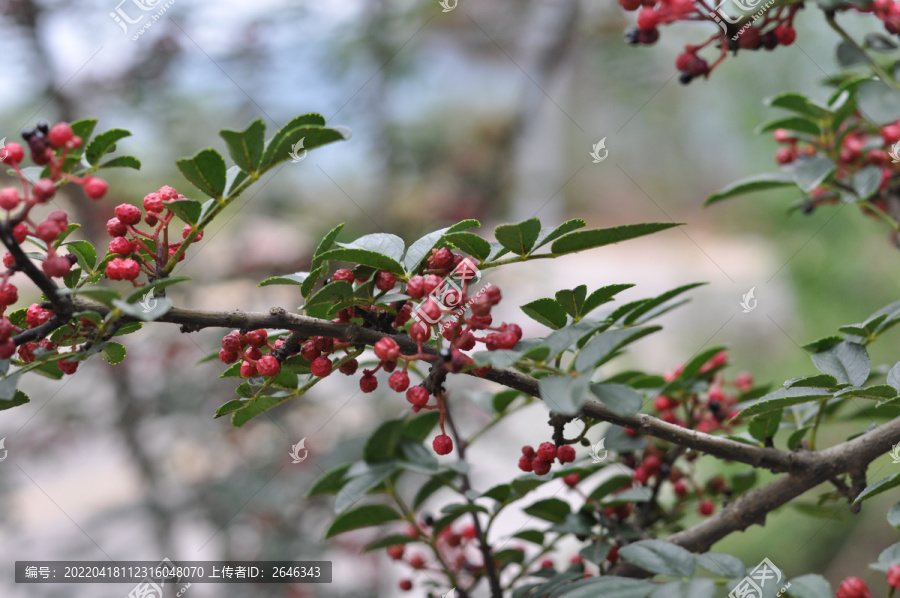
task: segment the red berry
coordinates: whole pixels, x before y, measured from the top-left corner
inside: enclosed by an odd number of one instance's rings
[[[157,193],[163,201],[169,201],[179,199],[179,194],[175,189],[167,185],[160,188]]]
[[[735,376],[734,381],[734,385],[742,392],[747,392],[752,389],[753,385],[753,377],[751,373],[745,372],[740,372]]]
[[[5,267],[11,269],[15,264],[15,259],[10,252],[6,252],[3,257],[3,263]]]
[[[74,135],[74,132],[68,122],[60,122],[51,127],[47,134],[47,138],[51,145],[56,148],[62,147],[72,139]]]
[[[668,397],[664,396],[659,396],[654,399],[654,407],[659,411],[663,411],[674,408],[679,404],[675,401]]]
[[[20,163],[24,159],[25,155],[23,146],[14,142],[8,142],[0,152],[0,158],[4,164]]]
[[[644,467],[640,466],[635,468],[632,477],[634,481],[640,484],[646,484],[650,478],[650,474]]]
[[[241,377],[246,378],[252,378],[258,374],[256,367],[250,362],[245,361],[241,363],[240,372]]]
[[[49,200],[55,195],[56,187],[52,180],[48,179],[42,179],[33,184],[32,193],[36,200],[40,202],[44,202]]]
[[[252,347],[248,347],[244,352],[244,358],[252,362],[259,360],[262,356],[261,352],[258,348]]]
[[[356,359],[352,359],[342,364],[339,368],[339,371],[343,374],[348,375],[352,375],[358,370],[359,363]]]
[[[395,545],[387,547],[387,553],[391,559],[395,560],[399,560],[403,557],[405,550],[405,546],[401,544]]]
[[[352,271],[348,269],[338,269],[333,275],[333,281],[344,281],[352,284],[354,280],[354,276]]]
[[[680,498],[684,498],[688,492],[687,487],[683,480],[679,480],[674,483],[673,488],[674,493]]]
[[[653,475],[659,472],[662,462],[660,458],[654,455],[650,455],[643,458],[642,466],[646,469],[649,474]]]
[[[368,370],[364,370],[364,374],[360,379],[360,387],[363,393],[368,393],[373,392],[377,388],[378,382],[376,377]]]
[[[311,362],[315,359],[321,355],[321,351],[316,347],[315,341],[309,340],[304,343],[301,347],[301,356],[307,361]]]
[[[424,288],[424,278],[419,275],[411,277],[407,284],[406,292],[412,299],[420,299],[425,295]]]
[[[47,276],[52,277],[63,277],[67,275],[71,269],[72,263],[65,257],[56,255],[58,256],[46,258],[42,264],[42,269]]]
[[[332,352],[334,347],[334,339],[330,337],[317,336],[319,337],[314,337],[310,340],[314,340],[316,348],[324,354],[328,354]]]
[[[525,472],[529,472],[533,471],[532,461],[532,457],[524,456],[520,457],[518,465],[519,469]]]
[[[65,374],[69,375],[74,374],[78,367],[79,363],[78,361],[69,361],[68,359],[64,359],[57,362],[59,369]]]
[[[258,360],[256,366],[259,374],[265,377],[272,377],[278,375],[281,366],[277,359],[271,355],[265,355]]]
[[[86,196],[91,199],[98,200],[104,197],[108,190],[108,183],[103,179],[91,176],[87,178],[83,185],[83,189]]]
[[[441,310],[437,303],[432,299],[428,299],[419,307],[417,312],[419,316],[427,322],[431,324],[438,322],[441,316]]]
[[[648,31],[655,29],[659,21],[659,15],[653,8],[645,7],[639,13],[637,19],[637,25],[641,30]]]
[[[550,461],[542,460],[539,456],[535,456],[532,460],[532,466],[533,472],[537,475],[543,475],[548,474],[550,470],[552,465]]]
[[[223,363],[227,364],[231,364],[237,361],[239,357],[238,353],[228,351],[223,349],[218,353],[219,360]]]
[[[397,392],[405,392],[409,386],[410,381],[408,376],[404,371],[397,370],[390,375],[388,383],[390,387]]]
[[[713,367],[720,367],[726,365],[728,361],[728,356],[727,351],[724,350],[717,353],[710,361]]]
[[[535,451],[533,447],[529,446],[523,446],[521,450],[522,454],[530,459],[534,457],[535,455]]]
[[[415,406],[422,407],[426,405],[431,397],[429,393],[423,386],[415,386],[409,388],[406,392],[406,398],[408,402]]]
[[[638,431],[631,428],[625,427],[623,430],[626,436],[633,437],[635,437],[639,435]]]
[[[570,445],[564,445],[559,447],[557,451],[557,457],[561,464],[570,463],[574,461],[576,457],[576,453],[574,448]]]
[[[746,49],[755,49],[759,48],[761,40],[761,32],[759,28],[755,27],[749,27],[738,39],[739,47]]]
[[[17,286],[7,282],[0,285],[0,305],[5,306],[13,305],[18,299]],[[9,320],[3,320],[7,322]]]
[[[551,569],[555,567],[554,563],[551,559],[547,558],[542,560],[540,564],[540,568],[545,569]]]
[[[417,342],[423,342],[427,340],[431,334],[430,327],[422,322],[414,322],[410,327],[409,334],[412,339]]]
[[[549,442],[543,442],[539,447],[537,451],[537,458],[538,458],[544,461],[551,462],[556,458],[557,454],[557,447],[553,443]]]
[[[428,268],[435,270],[447,270],[453,267],[454,259],[452,252],[447,247],[436,250],[432,248],[432,254],[428,260]]]
[[[713,514],[715,507],[712,501],[708,499],[704,499],[699,502],[698,511],[701,515],[705,516],[709,516]]]
[[[774,30],[774,32],[779,44],[785,46],[790,45],[796,40],[796,32],[794,28],[786,25],[779,25]]]
[[[0,343],[0,359],[8,359],[12,357],[15,353],[17,348],[15,343],[12,338],[8,338],[1,342]]]
[[[434,274],[430,274],[423,278],[423,287],[424,295],[430,295],[438,288],[443,284],[443,280],[441,277]]]
[[[18,348],[19,357],[22,361],[26,363],[30,363],[34,361],[35,357],[33,352],[37,345],[32,342],[26,342]]]
[[[141,210],[137,207],[131,204],[121,204],[115,208],[116,217],[124,224],[129,225],[134,225],[140,222],[142,215]]]
[[[332,362],[328,357],[320,356],[313,360],[310,366],[310,370],[313,375],[320,378],[324,378],[331,374],[332,370]]]
[[[234,353],[240,353],[244,344],[241,339],[240,332],[235,331],[222,338],[222,346],[223,350]]]
[[[258,329],[249,332],[245,335],[248,343],[251,347],[259,348],[266,345],[268,339],[266,329]]]
[[[680,71],[689,71],[693,63],[697,58],[696,54],[691,53],[687,52],[682,52],[676,59],[676,69]]]
[[[124,223],[122,223],[119,219],[114,217],[108,220],[106,227],[109,234],[113,237],[121,237],[127,235],[127,229]]]
[[[436,454],[441,455],[449,454],[453,448],[453,443],[450,437],[445,434],[442,434],[435,437],[433,441],[433,448]]]
[[[886,126],[881,129],[881,133],[884,140],[887,144],[891,144],[895,143],[900,140],[900,125],[896,124],[891,124]]]
[[[795,161],[797,157],[797,154],[795,149],[791,147],[782,147],[777,150],[775,155],[775,159],[777,163],[782,165],[791,163]]]
[[[892,565],[889,569],[887,573],[887,582],[888,586],[895,588],[900,588],[900,565]]]
[[[375,275],[375,287],[383,291],[388,291],[394,288],[397,279],[393,273],[386,271],[378,271]]]
[[[716,401],[720,402],[724,400],[725,396],[724,392],[721,387],[716,386],[710,388],[708,392],[708,397],[709,401]]]
[[[388,337],[383,337],[374,344],[374,351],[377,357],[382,361],[392,362],[396,360],[399,354],[399,345],[392,339]]]
[[[13,210],[20,204],[21,198],[17,189],[10,187],[8,188],[4,188],[0,193],[0,208],[7,210]]]
[[[638,9],[641,5],[641,0],[617,0],[620,6],[627,11],[633,11]]]
[[[859,577],[849,577],[842,581],[837,591],[836,598],[872,598],[872,597],[866,584]]]
[[[619,546],[613,546],[608,553],[606,557],[606,560],[613,564],[618,561],[618,556]]]
[[[580,476],[576,473],[568,475],[563,478],[564,483],[571,488],[574,488],[580,481]]]
[[[413,582],[408,579],[402,579],[399,583],[399,588],[403,591],[410,591],[413,587]]]
[[[134,248],[133,243],[124,237],[116,237],[109,243],[109,252],[123,257],[127,257],[133,252]]]
[[[162,199],[158,193],[148,193],[143,199],[143,207],[146,212],[153,212],[158,214],[162,212],[165,207]]]

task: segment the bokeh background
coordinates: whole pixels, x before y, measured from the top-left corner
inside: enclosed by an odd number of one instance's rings
[[[110,172],[111,194],[95,204],[69,191],[58,200],[85,226],[77,233],[102,248],[109,241],[103,228],[115,205],[169,184],[192,197],[173,161],[210,144],[225,153],[217,132],[263,118],[271,132],[297,114],[315,111],[353,131],[351,140],[313,151],[299,164],[285,163],[231,207],[179,269],[195,281],[170,292],[177,304],[215,309],[297,308],[301,300],[294,287],[255,287],[267,276],[305,270],[319,237],[339,222],[348,222],[342,240],[384,230],[409,240],[467,217],[479,218],[488,232],[499,222],[538,216],[548,225],[579,216],[595,227],[655,220],[685,222],[683,228],[557,261],[509,267],[488,277],[504,290],[503,312],[533,335],[547,332],[523,316],[516,306],[578,284],[637,283],[622,300],[649,296],[688,282],[709,282],[691,293],[693,301],[664,318],[665,331],[644,340],[617,367],[636,366],[662,373],[714,343],[731,346],[733,366],[774,384],[814,371],[800,347],[898,298],[898,257],[881,227],[850,208],[786,215],[793,192],[759,194],[703,210],[704,197],[735,179],[774,169],[774,140],[752,134],[756,124],[779,115],[762,100],[788,88],[825,98],[821,80],[836,69],[833,34],[817,11],[803,11],[795,46],[731,58],[708,80],[680,86],[673,61],[681,46],[708,36],[710,24],[669,28],[655,47],[629,48],[621,37],[631,18],[611,0],[460,0],[456,10],[444,13],[436,0],[298,1],[176,0],[145,33],[123,32],[110,17],[116,0],[0,0],[0,135],[12,140],[34,122],[98,117],[100,130],[120,126],[134,131],[118,148],[143,160],[143,170]],[[188,595],[231,597],[393,596],[402,570],[380,553],[360,555],[366,532],[322,541],[332,501],[304,498],[312,482],[333,465],[356,458],[375,421],[404,413],[405,402],[394,393],[360,394],[355,381],[334,375],[310,393],[239,429],[211,415],[233,395],[233,380],[218,380],[219,362],[193,364],[218,348],[221,331],[181,335],[175,327],[159,325],[127,338],[128,359],[115,368],[93,359],[61,382],[32,378],[23,385],[33,402],[0,414],[0,433],[10,454],[0,465],[0,596],[119,598],[131,589],[123,585],[15,585],[12,572],[15,559],[174,560],[237,559],[333,559],[336,582],[328,586],[193,586]],[[897,537],[882,521],[894,495],[867,503],[861,516],[824,508],[811,517],[790,506],[716,546],[753,564],[766,556],[791,575],[819,571],[835,582],[852,573],[866,579],[865,565]],[[544,407],[538,403],[516,415],[486,438],[473,478],[480,489],[516,473],[518,446],[548,440]],[[474,399],[491,387],[459,381],[454,388],[464,431],[473,429],[488,418]],[[860,410],[827,432],[821,441],[836,442],[872,423],[872,413]],[[897,361],[895,335],[875,345],[873,362]],[[302,437],[311,455],[303,464],[291,464],[288,451]],[[588,152],[603,137],[610,157],[595,165]],[[758,308],[743,314],[738,301],[754,287]],[[858,34],[878,24],[848,15],[848,27]],[[869,471],[877,479],[897,466],[882,458]],[[813,505],[825,486],[802,499]],[[136,5],[127,0],[122,10],[137,15]],[[515,518],[499,535],[517,530]]]

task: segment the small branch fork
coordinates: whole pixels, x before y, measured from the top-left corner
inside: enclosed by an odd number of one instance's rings
[[[891,449],[900,439],[900,417],[854,439],[820,451],[787,451],[753,446],[669,424],[647,414],[640,413],[630,416],[617,415],[597,400],[587,400],[579,416],[631,428],[641,433],[725,460],[739,462],[785,475],[762,487],[742,495],[718,513],[689,529],[673,534],[667,540],[694,552],[706,552],[717,541],[733,532],[743,530],[754,524],[764,525],[767,514],[818,485],[830,481],[852,502],[866,486],[866,471],[868,464]],[[182,333],[193,332],[208,328],[226,328],[248,330],[261,328],[290,330],[295,341],[312,336],[328,336],[360,345],[371,345],[386,336],[393,338],[407,355],[418,352],[417,344],[406,334],[388,334],[356,325],[333,322],[290,313],[281,308],[273,308],[267,312],[218,312],[173,308],[156,321],[180,325]],[[540,399],[537,379],[510,369],[493,369],[484,378]],[[95,311],[104,316],[110,309],[96,302],[58,297],[50,303],[73,311]],[[17,344],[49,333],[54,328],[48,323],[15,336]],[[647,572],[627,563],[621,563],[612,569],[612,574],[636,577],[649,576]],[[838,476],[850,475],[851,485],[847,486]],[[440,385],[444,380],[434,379],[432,385]],[[0,236],[9,233],[0,225]],[[425,352],[435,354],[435,350],[425,347]]]

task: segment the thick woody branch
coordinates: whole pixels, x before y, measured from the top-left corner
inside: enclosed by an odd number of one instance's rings
[[[15,261],[15,269],[22,272],[28,276],[47,298],[52,307],[52,311],[63,321],[67,320],[74,312],[72,300],[67,296],[60,296],[56,285],[24,252],[13,236],[10,222],[2,222],[0,226],[0,240],[10,253]]]

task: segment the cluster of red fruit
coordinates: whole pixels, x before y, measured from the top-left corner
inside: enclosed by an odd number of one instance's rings
[[[56,353],[59,347],[69,340],[79,336],[79,330],[70,324],[70,329],[59,337],[58,341],[54,342],[49,337],[36,342],[27,341],[18,347],[18,355],[20,360],[25,363],[33,363],[36,357],[35,352],[40,349],[49,353]],[[9,358],[15,350],[15,343],[11,337],[13,333],[20,331],[18,327],[12,325],[7,317],[3,316],[0,320],[0,338],[7,337],[0,346],[0,358]],[[28,329],[37,327],[48,321],[53,315],[52,311],[44,308],[35,302],[25,312],[25,323]],[[61,359],[56,362],[58,367],[65,374],[74,374],[80,362]],[[90,327],[94,326],[93,322],[85,318],[81,318],[82,327]],[[73,343],[72,352],[75,348]]]
[[[109,245],[109,253],[116,256],[107,263],[105,272],[108,279],[134,281],[140,274],[142,270],[151,275],[156,274],[169,259],[177,253],[183,241],[169,242],[169,226],[174,216],[173,212],[167,207],[167,203],[186,198],[170,186],[163,186],[158,191],[147,194],[143,200],[144,213],[135,205],[123,203],[116,207],[115,216],[106,223],[107,232],[114,238]],[[181,234],[183,240],[195,230],[188,224],[183,227]],[[137,228],[142,219],[149,226],[154,228],[150,233]],[[193,241],[202,240],[203,232],[199,231]],[[179,262],[185,257],[182,251]]]
[[[836,594],[837,598],[873,598],[866,583],[861,579],[857,577],[849,577],[842,581]],[[887,570],[886,579],[887,584],[890,589],[889,595],[893,596],[895,589],[900,588],[900,565],[893,565]]]
[[[431,516],[425,515],[418,526],[410,526],[406,533],[408,537],[415,538],[433,545],[448,568],[458,576],[463,572],[476,573],[483,569],[483,565],[473,563],[469,555],[481,554],[476,549],[474,540],[477,536],[476,527],[471,524],[465,525],[458,529],[448,525],[435,536],[430,530],[434,523]],[[425,556],[420,552],[410,552],[403,543],[387,547],[386,552],[391,559],[404,562],[415,571],[432,571],[440,573],[443,569],[429,566]],[[404,578],[399,583],[399,588],[404,591],[410,591],[414,586],[412,579]]]
[[[518,466],[522,471],[535,473],[537,475],[544,475],[550,472],[554,460],[558,460],[561,465],[572,462],[576,459],[576,454],[574,448],[568,444],[557,447],[553,442],[545,442],[540,444],[537,450],[530,446],[522,446],[522,455],[519,460]]]
[[[276,376],[280,372],[281,366],[280,362],[271,354],[262,355],[263,347],[273,351],[283,342],[280,338],[273,344],[269,343],[267,330],[261,329],[256,329],[243,334],[236,330],[229,333],[222,340],[222,348],[219,354],[219,358],[223,363],[230,364],[242,359],[240,371],[242,377],[251,378],[260,375],[266,377]]]
[[[801,6],[780,7],[761,15],[755,20],[750,17],[733,17],[723,13],[717,5],[715,12],[702,0],[619,0],[620,6],[629,11],[638,11],[636,26],[626,31],[626,40],[633,45],[655,43],[660,37],[658,27],[680,21],[709,21],[720,29],[700,45],[686,45],[684,51],[676,58],[676,68],[681,71],[680,82],[687,84],[694,78],[701,76],[707,77],[725,58],[729,51],[766,49],[771,51],[780,45],[786,46],[793,43],[796,37],[793,21],[795,14]],[[697,54],[709,45],[719,48],[718,57],[712,65]],[[745,3],[755,8],[761,4],[761,0]]]
[[[91,176],[77,177],[61,170],[70,151],[81,147],[82,139],[74,134],[70,125],[64,122],[58,123],[51,128],[43,121],[33,129],[26,129],[22,134],[29,146],[33,162],[49,169],[49,177],[40,179],[32,184],[22,171],[20,165],[25,157],[25,149],[19,143],[9,142],[0,150],[0,161],[13,169],[20,181],[21,190],[11,187],[0,189],[0,207],[9,213],[8,220],[13,238],[21,245],[30,234],[46,244],[46,255],[42,263],[42,269],[48,277],[65,277],[75,262],[75,255],[59,255],[53,244],[69,226],[67,213],[59,210],[53,211],[42,221],[36,223],[31,217],[33,207],[49,202],[56,193],[58,182],[70,182],[81,186],[85,194],[92,199],[101,199],[106,193],[108,185],[103,179]],[[8,269],[3,278],[3,283],[15,269],[15,262],[11,253],[5,253],[3,260],[4,266]]]

